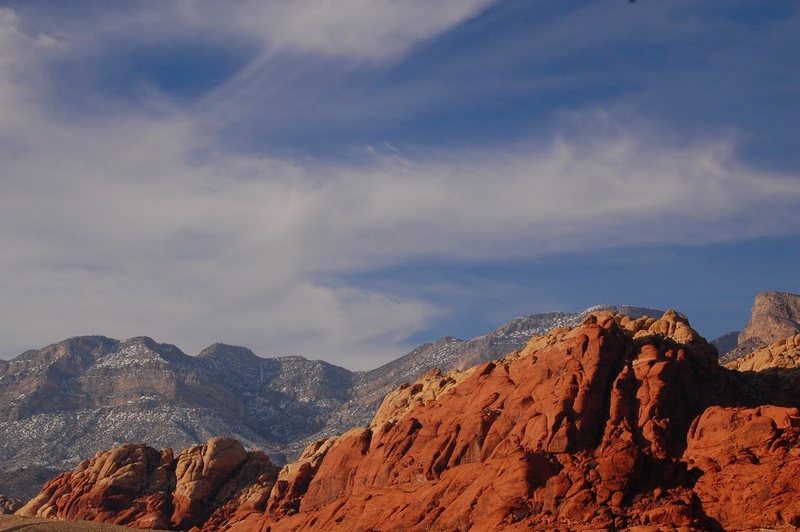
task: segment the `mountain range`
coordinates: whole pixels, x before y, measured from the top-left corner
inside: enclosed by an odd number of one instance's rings
[[[367,426],[386,395],[402,383],[413,382],[432,367],[447,373],[499,358],[526,345],[530,338],[555,328],[575,326],[594,311],[609,310],[635,318],[662,315],[660,310],[628,306],[597,306],[576,313],[552,312],[516,318],[487,334],[469,340],[447,337],[420,346],[403,356],[374,370],[355,372],[318,360],[308,360],[300,356],[263,358],[246,348],[217,343],[190,357],[175,346],[140,336],[121,341],[101,336],[76,337],[36,350],[28,351],[9,361],[0,361],[0,494],[27,499],[49,478],[99,451],[128,442],[141,442],[157,447],[186,448],[220,435],[235,438],[247,448],[265,450],[276,464],[294,460],[309,443],[358,426]],[[800,295],[768,292],[757,295],[751,320],[732,349],[731,334],[714,342],[727,363],[794,331],[800,332]]]
[[[557,327],[498,359],[444,373],[434,369],[388,393],[370,424],[310,443],[299,458],[280,469],[262,451],[250,450],[232,438],[216,437],[178,452],[133,442],[103,451],[50,481],[16,513],[14,526],[25,526],[38,518],[91,521],[151,529],[215,531],[489,530],[797,530],[800,519],[800,334],[789,336],[721,367],[718,351],[693,329],[685,316],[671,310],[658,317],[634,318],[608,310],[588,313],[579,325]]]
[[[261,358],[246,348],[217,343],[190,357],[175,346],[140,336],[121,341],[101,336],[77,337],[24,353],[9,361],[0,361],[0,493],[28,499],[46,479],[100,450],[134,440],[159,447],[184,448],[219,435],[232,436],[249,448],[263,449],[279,464],[295,458],[310,441],[368,424],[387,392],[404,382],[412,382],[431,367],[447,371],[491,360],[524,346],[530,337],[557,327],[577,324],[590,312],[604,308],[639,316],[660,314],[658,310],[626,306],[603,306],[575,313],[555,312],[516,318],[490,333],[467,341],[449,336],[420,346],[407,354],[372,371],[355,372],[318,360],[308,360],[300,356]]]

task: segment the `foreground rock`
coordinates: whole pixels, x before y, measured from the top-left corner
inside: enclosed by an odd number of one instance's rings
[[[74,470],[60,475],[45,485],[40,494],[16,513],[21,516],[96,521],[141,528],[166,529],[181,529],[225,519],[235,509],[245,512],[254,486],[263,485],[268,492],[276,478],[278,470],[262,452],[246,452],[239,442],[226,438],[213,438],[204,445],[191,447],[175,457],[170,449],[157,450],[141,444],[127,444],[97,455],[91,460],[84,461]]]
[[[595,313],[578,327],[557,329],[530,340],[524,349],[462,372],[432,372],[388,395],[369,428],[357,428],[310,445],[299,459],[277,472],[266,459],[244,454],[231,440],[189,449],[177,457],[140,446],[123,446],[53,480],[21,513],[60,517],[77,517],[138,526],[250,531],[313,530],[567,530],[682,527],[689,530],[792,529],[800,524],[800,392],[796,369],[765,364],[762,371],[738,372],[719,366],[716,350],[697,334],[683,317],[670,311],[658,319]]]

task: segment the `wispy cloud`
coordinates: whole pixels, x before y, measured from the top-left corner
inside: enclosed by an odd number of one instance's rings
[[[508,146],[431,148],[419,153],[375,143],[356,161],[237,152],[228,148],[208,123],[224,106],[208,114],[152,96],[146,107],[121,107],[101,119],[84,121],[50,116],[37,96],[47,82],[39,78],[49,54],[69,53],[70,42],[25,30],[13,10],[0,10],[0,126],[3,194],[0,198],[0,247],[11,252],[0,255],[0,331],[9,350],[92,331],[120,337],[146,333],[194,352],[216,340],[247,345],[264,354],[302,353],[365,368],[398,354],[406,338],[443,310],[434,302],[329,281],[337,276],[427,258],[463,260],[530,258],[558,253],[643,243],[702,243],[785,232],[800,225],[800,176],[756,169],[741,162],[733,136],[693,136],[676,140],[636,121],[611,118],[603,110],[573,117],[568,131],[548,139],[524,138]],[[443,2],[430,13],[425,2],[354,2],[331,14],[328,2],[273,4],[240,24],[264,28],[268,48],[373,61],[387,60],[481,11],[487,2]],[[196,3],[175,3],[185,24],[194,24]],[[232,106],[223,89],[216,96]]]

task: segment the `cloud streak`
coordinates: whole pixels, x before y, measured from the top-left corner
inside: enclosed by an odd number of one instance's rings
[[[530,138],[508,145],[476,149],[446,148],[415,155],[378,145],[356,162],[242,153],[229,150],[208,133],[206,119],[156,98],[152,103],[158,113],[122,108],[107,119],[83,122],[51,117],[31,95],[39,88],[38,70],[59,41],[21,31],[19,20],[11,10],[0,10],[0,100],[3,104],[0,119],[2,174],[0,205],[0,247],[11,252],[0,255],[0,330],[8,353],[74,334],[99,333],[122,337],[144,333],[194,352],[215,341],[245,344],[265,355],[299,353],[359,368],[372,367],[401,353],[407,337],[447,310],[430,301],[330,281],[340,276],[426,259],[471,261],[541,257],[560,253],[646,243],[703,243],[782,233],[800,223],[800,176],[755,170],[742,162],[731,138],[689,138],[677,142],[637,123],[614,121],[601,112],[582,117],[580,125],[547,142]],[[283,31],[269,32],[277,47],[293,47],[313,54],[339,53],[363,59],[388,58],[480,11],[487,3],[442,2],[432,21],[408,34],[398,28],[385,42],[373,28],[362,36],[349,26],[364,6],[355,0],[324,27],[326,2],[316,11],[284,6]],[[374,3],[370,17],[378,28],[383,24],[409,25],[423,15],[422,2],[396,13],[397,3]],[[309,27],[321,27],[321,34],[299,43]],[[357,39],[325,48],[340,33]]]

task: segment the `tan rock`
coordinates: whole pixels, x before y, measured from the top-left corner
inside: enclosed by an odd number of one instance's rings
[[[413,408],[424,404],[435,399],[451,389],[470,375],[473,368],[463,370],[452,370],[443,376],[439,369],[432,369],[425,373],[413,384],[404,384],[387,394],[377,411],[371,423],[370,427],[377,427],[385,423],[397,421]]]
[[[739,344],[767,345],[800,332],[800,295],[781,292],[762,292],[757,295],[752,309],[751,318],[749,322],[739,335]]]
[[[784,368],[788,369],[800,367],[800,334],[775,342],[768,346],[761,348],[746,356],[735,360],[726,364],[727,368],[739,371],[761,371],[772,368]]]

